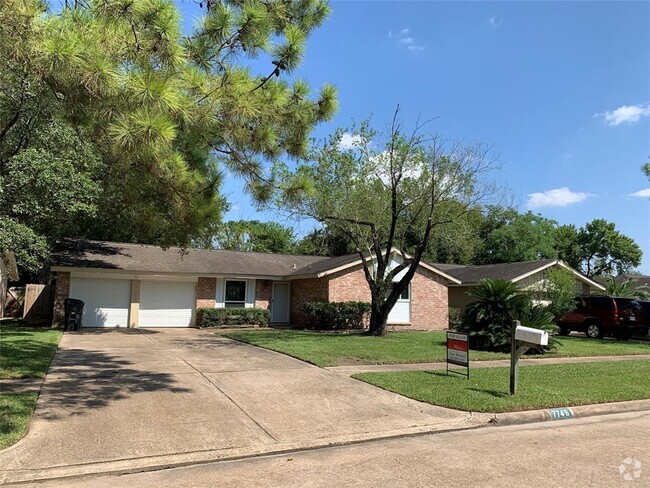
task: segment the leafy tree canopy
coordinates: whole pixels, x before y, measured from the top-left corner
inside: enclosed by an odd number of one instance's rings
[[[408,134],[397,120],[397,111],[389,129],[383,133],[373,130],[367,122],[351,131],[356,145],[352,148],[344,148],[340,142],[344,132],[340,130],[314,149],[309,159],[294,171],[281,166],[276,169],[281,180],[303,191],[284,191],[276,204],[290,213],[309,217],[345,236],[362,260],[364,273],[371,295],[370,333],[382,336],[385,332],[388,315],[400,295],[412,278],[427,248],[431,236],[439,227],[457,220],[493,194],[493,188],[485,179],[485,174],[495,165],[489,149],[480,144],[466,145],[420,134],[421,125]],[[395,248],[402,251],[398,265],[393,258]]]
[[[296,240],[293,230],[276,222],[267,222],[239,220],[228,222],[221,226],[212,243],[215,248],[242,251],[266,252],[291,254],[296,252]]]
[[[218,193],[223,167],[244,178],[251,196],[258,201],[268,198],[272,188],[265,162],[306,155],[309,134],[317,123],[331,118],[336,108],[335,89],[326,84],[315,96],[304,80],[287,81],[285,75],[293,73],[302,61],[307,38],[327,17],[330,9],[324,0],[266,0],[206,2],[205,14],[194,31],[182,36],[179,11],[171,0],[84,0],[67,3],[55,13],[39,0],[4,0],[0,5],[0,172],[2,187],[0,217],[29,228],[35,235],[50,241],[60,236],[67,236],[184,245],[219,222],[226,200]],[[269,71],[258,74],[238,61],[242,58],[268,60]],[[12,249],[28,232],[16,236]],[[49,143],[45,134],[55,135]],[[26,162],[37,161],[32,168]]]
[[[516,209],[499,207],[488,207],[484,221],[480,225],[480,245],[474,260],[475,264],[487,264],[526,261],[551,258],[556,258],[558,254],[555,248],[554,236],[557,223],[532,212],[520,213]]]
[[[608,276],[626,273],[634,267],[641,265],[642,251],[637,243],[631,238],[617,231],[614,223],[601,219],[595,219],[578,230],[573,226],[564,226],[559,248],[560,257],[571,266],[582,271],[586,275],[591,277]]]

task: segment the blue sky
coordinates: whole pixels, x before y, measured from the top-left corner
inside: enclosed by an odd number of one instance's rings
[[[333,1],[331,18],[309,40],[305,61],[296,75],[309,81],[315,89],[325,82],[335,83],[339,91],[340,111],[331,123],[320,125],[314,135],[319,138],[371,115],[377,124],[384,125],[399,103],[404,123],[414,122],[419,117],[437,117],[429,129],[449,137],[494,144],[502,164],[500,179],[509,187],[520,210],[532,210],[561,223],[581,225],[595,218],[606,218],[639,243],[645,254],[641,271],[650,272],[650,184],[639,169],[650,158],[650,2],[367,2]],[[257,213],[241,190],[241,182],[229,176],[223,186],[233,207],[226,217],[269,220],[276,216]],[[201,12],[191,2],[179,1],[187,22]]]

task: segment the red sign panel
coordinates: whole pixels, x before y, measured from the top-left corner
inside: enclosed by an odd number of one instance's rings
[[[468,367],[469,369],[469,338],[468,334],[458,333],[447,331],[447,363]]]

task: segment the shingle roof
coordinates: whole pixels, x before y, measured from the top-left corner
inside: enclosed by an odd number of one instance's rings
[[[531,261],[495,264],[472,266],[440,264],[434,264],[432,265],[464,283],[476,283],[483,279],[494,279],[511,280],[527,273],[533,272],[538,269],[556,261],[552,259]]]
[[[331,258],[318,256],[292,255],[222,250],[186,249],[171,247],[166,249],[156,246],[96,241],[64,240],[57,245],[52,262],[52,266],[109,269],[139,272],[193,274],[224,274],[250,276],[286,277],[307,270],[304,274],[313,274],[309,266],[333,260],[336,264],[340,258]],[[333,266],[323,267],[328,270]]]
[[[313,275],[331,270],[357,261],[361,262],[358,254],[349,254],[347,255],[327,258],[322,260],[311,263],[291,274],[292,277]]]
[[[646,275],[641,275],[623,274],[616,277],[616,281],[620,283],[621,282],[630,281],[633,287],[650,287],[650,276]]]

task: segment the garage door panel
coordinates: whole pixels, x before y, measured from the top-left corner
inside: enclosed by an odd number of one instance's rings
[[[140,327],[188,327],[193,325],[195,301],[195,283],[189,282],[147,281],[141,281],[139,323]]]
[[[84,307],[82,323],[83,327],[128,327],[131,286],[130,280],[87,278],[80,278],[72,277],[70,287],[70,298],[81,299],[84,303]]]

